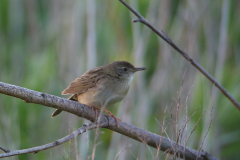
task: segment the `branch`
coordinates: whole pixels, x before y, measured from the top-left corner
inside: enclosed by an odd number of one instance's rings
[[[216,158],[203,151],[199,152],[193,149],[187,147],[184,151],[184,146],[180,145],[169,139],[147,131],[126,123],[119,121],[117,127],[115,119],[111,117],[104,114],[100,122],[101,127],[106,128],[146,144],[155,148],[161,148],[159,149],[168,153],[178,155],[182,158],[183,156],[187,160],[207,160],[205,159],[212,160],[216,160]],[[19,98],[23,100],[28,103],[32,103],[39,104],[49,107],[60,109],[91,121],[95,121],[95,113],[90,107],[80,103],[63,98],[31,90],[17,86],[4,83],[0,81],[0,93]],[[4,154],[0,154],[1,157]]]
[[[0,146],[1,151],[2,150],[6,153],[10,152],[11,151]]]
[[[209,73],[205,70],[194,60],[186,53],[173,43],[171,40],[163,30],[161,32],[158,30],[153,26],[142,16],[128,4],[123,0],[118,0],[122,3],[134,14],[138,17],[138,19],[132,21],[135,22],[140,22],[146,25],[147,26],[154,32],[163,39],[178,52],[187,60],[197,69],[219,89],[234,105],[240,112],[240,104],[227,92],[225,88],[218,83]]]
[[[86,125],[73,132],[67,136],[55,141],[51,143],[40,146],[27,149],[19,150],[10,151],[5,149],[5,150],[9,152],[7,152],[3,154],[0,154],[0,158],[8,157],[18,155],[30,153],[34,153],[34,154],[47,149],[52,148],[56,146],[60,145],[72,139],[73,139],[79,135],[87,131],[92,129],[97,128],[97,123],[91,123],[90,125]],[[100,123],[100,127],[105,127],[107,126],[107,122],[103,123]],[[0,148],[2,148],[1,146]]]

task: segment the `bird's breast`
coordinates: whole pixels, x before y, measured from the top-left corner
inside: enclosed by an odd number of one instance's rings
[[[126,95],[129,89],[129,83],[128,81],[124,81],[117,79],[119,80],[108,82],[108,84],[104,85],[106,87],[102,88],[102,93],[99,93],[102,95],[102,99],[104,99],[103,107],[104,106],[110,106],[116,103],[121,101]]]
[[[132,77],[129,77],[129,79],[114,79],[110,77],[109,79],[102,79],[101,82],[100,80],[96,86],[90,89],[85,93],[83,93],[78,96],[78,100],[79,102],[87,105],[92,106],[99,108],[103,107],[103,106],[107,107],[119,102],[125,97],[128,92],[130,83],[132,79]]]

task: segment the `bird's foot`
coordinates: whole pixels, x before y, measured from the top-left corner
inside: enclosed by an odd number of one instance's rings
[[[90,106],[93,112],[94,110],[95,112],[95,118],[97,119],[98,118],[97,111],[97,110],[101,110],[100,109],[93,106]]]
[[[121,121],[122,121],[122,120],[113,115],[111,112],[106,109],[104,109],[106,113],[110,116],[115,119],[116,122],[118,127],[119,127],[118,124],[118,120]]]

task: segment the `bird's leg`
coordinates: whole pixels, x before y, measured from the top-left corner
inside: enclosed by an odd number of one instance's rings
[[[121,121],[122,121],[122,120],[113,115],[111,112],[106,109],[104,109],[107,114],[112,117],[116,120],[117,125],[118,127],[118,120]]]
[[[98,118],[97,115],[97,110],[101,110],[100,109],[93,106],[90,106],[93,112],[93,110],[95,110],[95,114],[96,120]]]

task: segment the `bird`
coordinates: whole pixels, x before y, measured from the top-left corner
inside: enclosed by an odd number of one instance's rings
[[[103,66],[97,67],[86,72],[84,74],[72,81],[66,89],[62,91],[62,95],[72,95],[68,99],[87,105],[95,109],[95,113],[96,115],[96,110],[100,110],[103,106],[107,114],[115,119],[118,126],[118,120],[123,121],[116,117],[109,111],[106,108],[118,102],[122,101],[128,92],[134,73],[138,71],[146,70],[145,66],[140,68],[135,68],[132,64],[126,61],[116,61],[109,64]],[[52,113],[52,117],[59,115],[63,110],[57,109]]]

